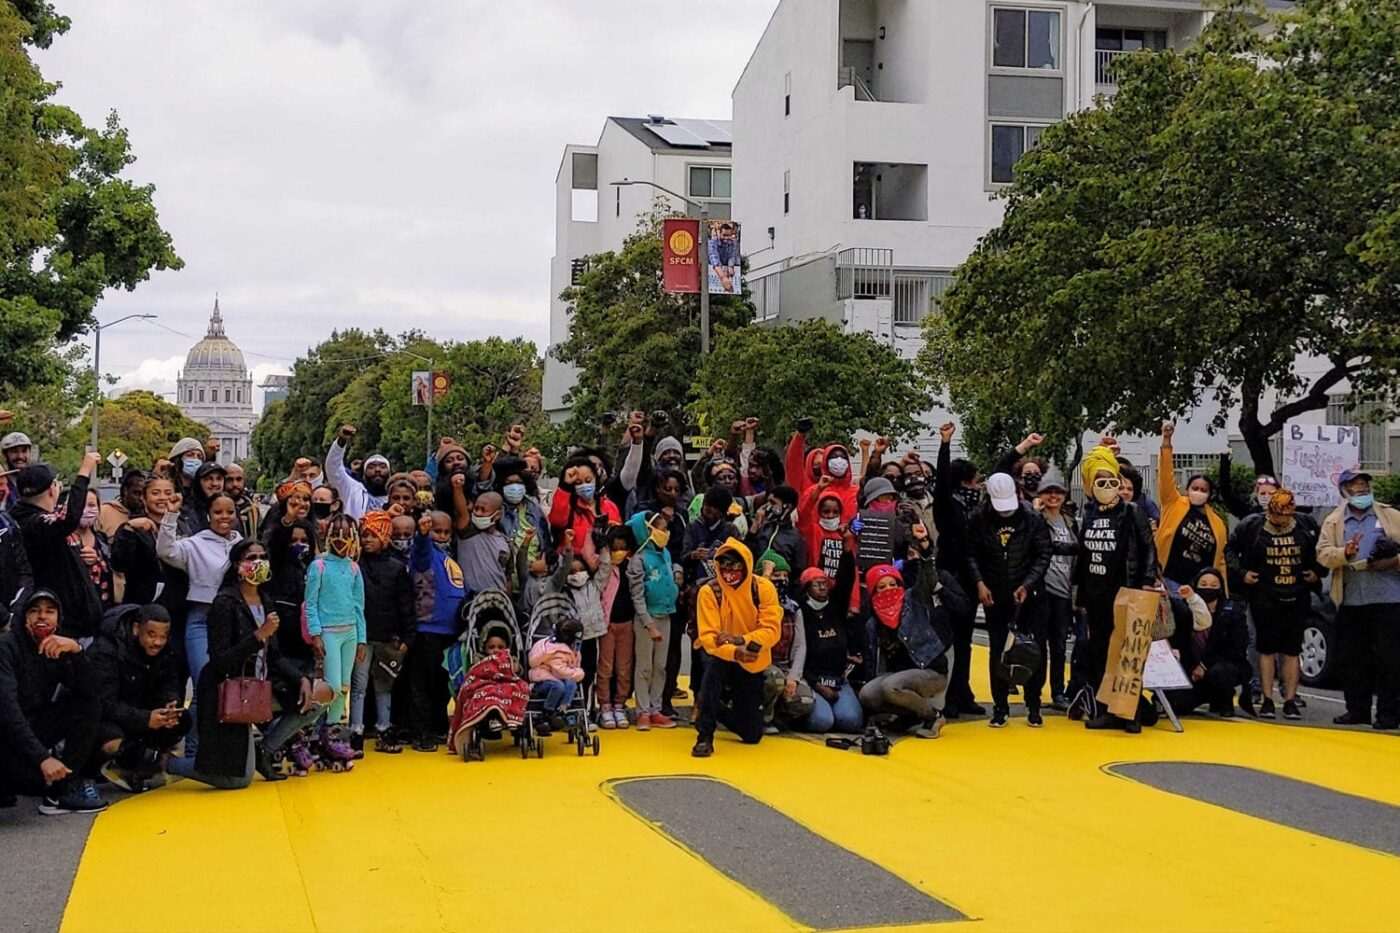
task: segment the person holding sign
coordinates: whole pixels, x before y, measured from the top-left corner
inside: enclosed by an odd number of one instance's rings
[[[1295,518],[1294,493],[1280,489],[1270,497],[1266,513],[1248,516],[1231,537],[1229,553],[1242,581],[1256,629],[1260,684],[1263,692],[1257,714],[1270,720],[1276,715],[1272,695],[1276,672],[1276,656],[1281,654],[1284,691],[1283,715],[1286,719],[1300,720],[1302,716],[1297,700],[1304,626],[1310,611],[1310,587],[1319,580],[1313,537]]]
[[[1213,566],[1224,575],[1226,569],[1225,552],[1227,532],[1224,520],[1208,505],[1214,493],[1214,483],[1206,476],[1199,474],[1190,477],[1185,495],[1178,489],[1174,471],[1172,442],[1176,425],[1169,421],[1162,424],[1162,443],[1158,468],[1158,489],[1162,515],[1156,534],[1157,551],[1169,592],[1174,593],[1178,585],[1192,579],[1206,566]]]
[[[1247,688],[1251,674],[1248,658],[1249,633],[1244,603],[1225,597],[1223,577],[1213,568],[1206,568],[1199,573],[1190,587],[1183,587],[1180,596],[1172,600],[1177,627],[1171,642],[1183,670],[1191,681],[1191,689],[1167,691],[1167,699],[1179,714],[1186,714],[1206,703],[1211,713],[1224,717],[1233,716],[1235,688]],[[1252,710],[1242,694],[1240,706],[1248,712]],[[1190,610],[1188,614],[1181,611],[1182,605]],[[1190,615],[1189,624],[1182,618]]]
[[[1333,720],[1340,725],[1370,724],[1372,696],[1376,699],[1375,729],[1388,730],[1400,729],[1400,620],[1400,522],[1400,512],[1374,500],[1369,473],[1347,470],[1339,478],[1339,488],[1346,501],[1323,520],[1316,554],[1320,563],[1332,570],[1331,595],[1340,608],[1338,632],[1347,711]]]

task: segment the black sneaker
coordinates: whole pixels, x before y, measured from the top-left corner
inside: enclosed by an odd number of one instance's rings
[[[1003,709],[994,709],[988,725],[993,728],[1002,728],[1008,723],[1009,712]]]
[[[1123,728],[1124,720],[1108,712],[1105,712],[1091,719],[1085,719],[1084,724],[1085,728],[1091,730],[1100,730],[1119,729]]]
[[[1034,728],[1039,728],[1043,726],[1043,719],[1039,709],[1033,709],[1027,711],[1027,725]]]
[[[431,737],[423,736],[414,742],[413,749],[418,752],[433,753],[437,752],[439,746]]]
[[[1303,718],[1300,708],[1295,700],[1285,700],[1282,710],[1284,719],[1297,721]]]
[[[1339,725],[1370,725],[1372,720],[1368,717],[1362,717],[1354,716],[1349,712],[1337,716],[1332,719],[1333,723]]]
[[[986,709],[972,700],[966,703],[959,704],[959,709],[961,713],[970,716],[980,717],[986,715]]]
[[[1275,705],[1272,699],[1266,697],[1261,702],[1258,709],[1258,714],[1260,718],[1267,719],[1276,719],[1276,713]]]
[[[692,757],[701,758],[706,758],[711,756],[714,750],[712,742],[701,739],[696,742],[692,749],[691,753]]]
[[[128,793],[138,794],[147,790],[146,783],[142,774],[118,766],[115,761],[108,761],[101,766],[100,771],[103,778],[112,785]]]
[[[57,797],[50,796],[44,797],[37,808],[42,815],[58,815],[74,813],[84,814],[102,812],[109,805],[102,799],[91,781],[75,781],[69,782],[65,791]]]
[[[364,755],[364,734],[352,732],[350,739],[350,746],[354,754],[355,760],[363,759]]]
[[[1394,731],[1400,728],[1400,720],[1390,719],[1378,719],[1373,722],[1373,729],[1380,731]]]
[[[1062,712],[1067,711],[1069,707],[1069,698],[1063,693],[1053,695],[1049,708]]]
[[[1142,730],[1142,725],[1135,719],[1123,720],[1123,730],[1128,734],[1140,734]]]

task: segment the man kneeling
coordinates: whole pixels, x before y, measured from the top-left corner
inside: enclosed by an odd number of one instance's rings
[[[40,589],[29,595],[0,641],[0,791],[42,797],[38,810],[45,815],[98,812],[107,807],[91,782],[81,777],[94,749],[101,703],[93,688],[90,661],[79,642],[58,634],[61,618],[60,600],[49,590]]]
[[[181,703],[182,684],[177,660],[169,646],[171,619],[165,608],[155,604],[146,606],[122,605],[106,613],[102,633],[92,648],[92,663],[103,708],[98,734],[99,754],[108,760],[102,767],[102,775],[118,787],[135,793],[146,789],[150,780],[160,773],[160,755],[173,749],[188,732],[192,719]]]

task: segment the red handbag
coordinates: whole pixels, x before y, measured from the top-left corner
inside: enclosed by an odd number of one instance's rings
[[[270,721],[273,717],[271,681],[264,677],[239,676],[226,678],[219,686],[218,713],[220,724],[262,724]],[[256,659],[261,660],[261,652]]]

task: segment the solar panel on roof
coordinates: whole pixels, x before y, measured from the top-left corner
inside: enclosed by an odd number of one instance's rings
[[[669,144],[674,146],[681,147],[708,148],[708,144],[706,140],[680,125],[671,123],[665,124],[654,124],[648,123],[642,125]]]
[[[688,119],[677,119],[676,123],[709,143],[728,145],[732,144],[732,134],[727,124],[711,121]]]

